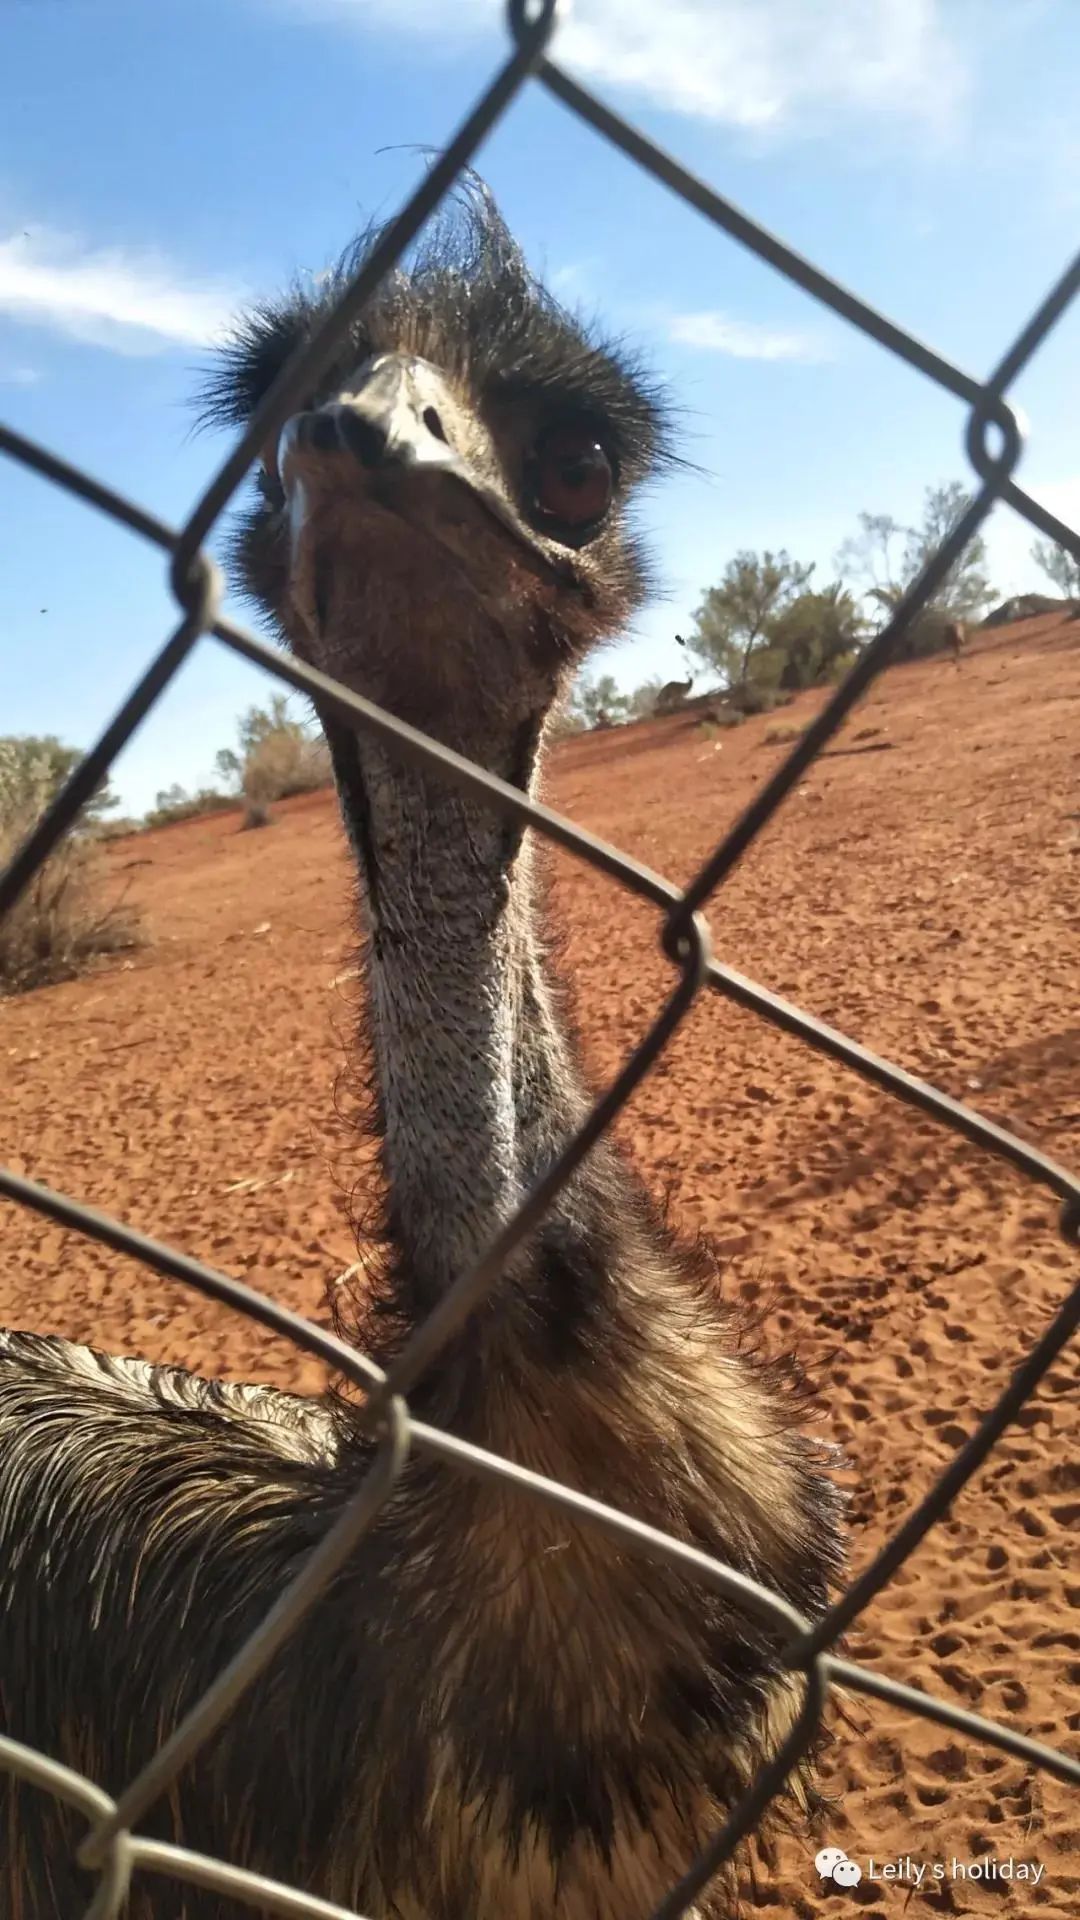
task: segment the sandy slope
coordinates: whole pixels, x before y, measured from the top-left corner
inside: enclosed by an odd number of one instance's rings
[[[957,666],[939,661],[891,672],[710,908],[715,950],[733,965],[983,1109],[1075,1168],[1080,1156],[1080,631],[1048,620],[997,633]],[[86,981],[0,1005],[0,1152],[7,1161],[221,1265],[318,1317],[325,1286],[354,1259],[342,1198],[358,1169],[331,1099],[354,1016],[347,861],[329,796],[289,805],[273,831],[242,835],[232,814],[118,844],[110,857],[144,909],[152,942],[130,962]],[[676,1217],[719,1238],[731,1294],[768,1303],[774,1339],[795,1346],[820,1384],[824,1425],[850,1449],[856,1567],[929,1485],[1075,1277],[1048,1195],[715,996],[698,1006],[621,1125],[646,1173],[671,1189]],[[1076,1352],[1061,1361],[986,1470],[851,1634],[852,1656],[1076,1751],[1080,1662]],[[786,1843],[778,1869],[758,1877],[761,1909],[800,1919],[858,1909],[881,1920],[912,1914],[1080,1915],[1080,1818],[1067,1790],[1001,1755],[861,1699],[827,1766],[838,1803],[828,1836],[860,1861],[969,1862],[986,1854],[1043,1864],[1040,1886],[991,1887],[965,1880],[862,1884],[854,1893],[823,1893],[806,1849]],[[254,1329],[25,1213],[0,1205],[0,1320],[224,1372],[316,1387],[320,1371]],[[569,744],[554,757],[551,786],[556,804],[673,878],[686,879],[781,752],[765,735],[809,715],[819,696],[804,696],[790,712],[711,739],[681,718]],[[594,1071],[610,1076],[653,1013],[668,982],[651,910],[561,855],[554,889]]]

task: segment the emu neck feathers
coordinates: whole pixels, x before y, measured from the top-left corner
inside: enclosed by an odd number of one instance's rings
[[[369,966],[370,1015],[384,1126],[384,1154],[393,1231],[420,1297],[435,1296],[476,1262],[583,1116],[588,1102],[551,1003],[536,930],[533,847],[517,826],[498,812],[365,744],[362,765],[367,818],[357,848],[366,877],[370,921]]]

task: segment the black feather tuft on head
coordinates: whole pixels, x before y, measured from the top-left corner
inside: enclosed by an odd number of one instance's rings
[[[376,351],[412,351],[457,375],[480,398],[534,394],[547,406],[592,414],[604,423],[627,486],[677,462],[671,448],[670,415],[663,388],[621,342],[606,337],[555,301],[532,273],[483,182],[469,174],[400,265],[381,282],[309,398],[312,405],[336,390],[361,361]],[[340,299],[388,227],[369,225],[324,277],[295,280],[283,296],[257,303],[239,319],[202,386],[199,419],[202,426],[244,425],[294,353],[304,346]]]

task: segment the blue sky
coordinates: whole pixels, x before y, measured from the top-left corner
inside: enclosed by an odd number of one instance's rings
[[[392,211],[424,165],[411,146],[442,144],[505,51],[500,7],[489,0],[95,0],[0,0],[0,415],[177,522],[226,450],[223,439],[193,435],[189,399],[214,334],[250,292],[272,290],[297,268],[322,269],[367,216]],[[565,64],[753,215],[974,373],[984,374],[1076,246],[1080,225],[1080,133],[1075,108],[1080,22],[1073,0],[639,0],[578,0],[557,42]],[[831,317],[656,186],[533,86],[489,140],[478,161],[529,255],[561,296],[640,341],[685,410],[686,451],[704,471],[665,482],[646,504],[667,597],[646,610],[608,663],[627,684],[681,667],[673,638],[738,547],[784,546],[825,572],[861,508],[915,516],[925,484],[965,475],[962,409]],[[160,555],[5,460],[0,463],[0,731],[50,731],[85,746],[103,725],[174,618]],[[205,640],[118,766],[125,810],[142,810],[162,785],[206,779],[240,709],[269,691],[262,677]],[[1031,427],[1021,478],[1059,514],[1080,520],[1080,313],[1070,313],[1016,392]],[[1003,592],[1044,585],[1029,561],[1030,532],[999,512],[989,530],[993,578]]]

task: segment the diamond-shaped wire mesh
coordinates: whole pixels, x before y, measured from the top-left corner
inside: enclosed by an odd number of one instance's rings
[[[112,1920],[122,1912],[132,1874],[165,1875],[268,1914],[357,1920],[343,1909],[234,1865],[140,1836],[137,1823],[214,1732],[376,1520],[414,1448],[461,1471],[503,1482],[619,1536],[628,1551],[669,1558],[692,1576],[734,1596],[784,1631],[786,1664],[804,1675],[803,1707],[789,1737],[732,1811],[723,1829],[656,1909],[651,1920],[677,1920],[746,1837],[815,1736],[831,1683],[887,1700],[1079,1785],[1080,1763],[1004,1726],[847,1661],[836,1650],[841,1636],[942,1516],[1051,1366],[1080,1320],[1079,1280],[981,1424],[879,1554],[814,1628],[773,1592],[672,1537],[410,1417],[408,1391],[497,1282],[506,1261],[646,1074],[702,989],[714,989],[1001,1159],[1062,1199],[1061,1232],[1070,1249],[1080,1247],[1080,1180],[1026,1143],[713,959],[702,910],[880,670],[997,502],[1004,502],[1080,560],[1080,536],[1028,496],[1014,480],[1022,436],[1005,394],[1080,288],[1080,254],[1070,264],[986,381],[977,381],[898,327],[737,210],[549,60],[557,0],[509,0],[509,56],[317,332],[281,373],[182,529],[176,532],[57,456],[0,425],[0,449],[168,552],[180,623],[0,880],[0,915],[8,910],[66,831],[201,635],[209,634],[355,725],[393,744],[398,754],[522,821],[615,879],[664,913],[663,947],[679,975],[668,1001],[581,1129],[472,1272],[463,1276],[415,1331],[388,1375],[344,1342],[231,1278],[33,1181],[0,1168],[0,1193],[239,1310],[328,1362],[362,1389],[379,1451],[355,1498],[241,1650],[119,1798],[36,1750],[0,1735],[0,1766],[83,1813],[90,1829],[76,1857],[99,1877],[85,1920]],[[569,821],[304,664],[261,642],[219,613],[220,578],[201,546],[260,450],[302,400],[384,275],[395,265],[495,125],[531,80],[541,84],[630,159],[772,267],[970,408],[966,444],[978,484],[965,514],[927,563],[891,619],[686,889],[681,890]]]

